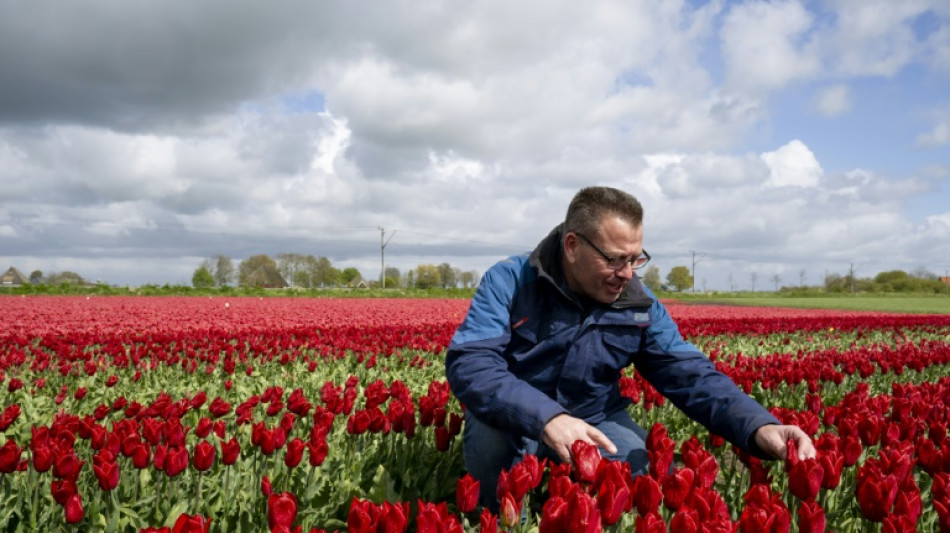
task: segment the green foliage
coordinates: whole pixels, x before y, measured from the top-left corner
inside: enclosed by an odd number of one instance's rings
[[[420,289],[428,289],[441,286],[441,274],[437,266],[429,264],[420,265],[416,268],[414,282],[416,287]]]
[[[286,286],[286,282],[281,275],[278,269],[277,264],[272,258],[264,254],[260,254],[248,258],[241,262],[238,271],[238,284],[243,287],[281,287]]]
[[[681,292],[692,287],[693,283],[693,277],[690,273],[689,268],[685,266],[676,266],[671,269],[667,276],[667,281],[676,291]]]
[[[214,286],[215,282],[213,274],[203,265],[196,269],[192,277],[192,285],[196,288],[206,288]]]
[[[651,290],[655,292],[660,290],[662,286],[660,275],[660,271],[658,267],[654,265],[650,265],[641,278],[642,283]]]

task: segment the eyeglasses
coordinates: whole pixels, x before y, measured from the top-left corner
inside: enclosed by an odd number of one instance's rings
[[[629,264],[635,270],[642,268],[650,261],[651,257],[644,249],[642,255],[629,259],[621,257],[612,257],[606,253],[585,236],[579,233],[574,233],[579,237],[596,251],[605,261],[608,268],[617,271],[621,270]]]

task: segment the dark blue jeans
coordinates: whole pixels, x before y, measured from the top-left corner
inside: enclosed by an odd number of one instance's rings
[[[498,478],[502,470],[509,470],[523,459],[525,453],[559,462],[556,453],[542,442],[525,437],[520,437],[482,422],[467,410],[463,432],[463,448],[466,469],[480,484],[480,503],[494,512],[498,513],[499,503],[496,495]],[[613,442],[618,450],[618,454],[608,454],[602,449],[601,454],[608,459],[628,461],[633,476],[648,473],[649,461],[645,445],[646,431],[633,421],[625,409],[619,409],[595,426]]]

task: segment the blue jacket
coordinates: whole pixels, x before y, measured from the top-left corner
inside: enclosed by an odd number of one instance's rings
[[[452,338],[446,357],[446,374],[453,393],[481,421],[539,441],[545,424],[553,417],[564,412],[594,425],[630,402],[619,394],[620,371],[631,364],[662,394],[694,420],[743,449],[762,456],[750,437],[759,426],[780,422],[714,367],[711,361],[693,345],[684,341],[664,306],[634,277],[618,300],[609,305],[583,302],[565,284],[561,260],[561,226],[557,227],[530,254],[508,258],[494,265],[483,277],[471,303],[469,313]]]

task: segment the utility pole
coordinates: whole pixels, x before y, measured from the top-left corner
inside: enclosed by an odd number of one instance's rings
[[[385,265],[384,254],[386,246],[395,234],[397,230],[393,230],[390,234],[388,239],[385,239],[385,231],[383,227],[378,227],[381,233],[380,239],[381,253],[381,272],[380,277],[381,283],[381,287],[385,290]]]
[[[691,291],[695,293],[695,269],[696,265],[706,254],[702,254],[697,260],[696,256],[697,252],[690,250],[692,257],[692,268],[691,272],[692,276]]]
[[[853,295],[854,292],[854,274],[855,272],[854,267],[852,262],[849,266],[850,290],[850,291]]]

